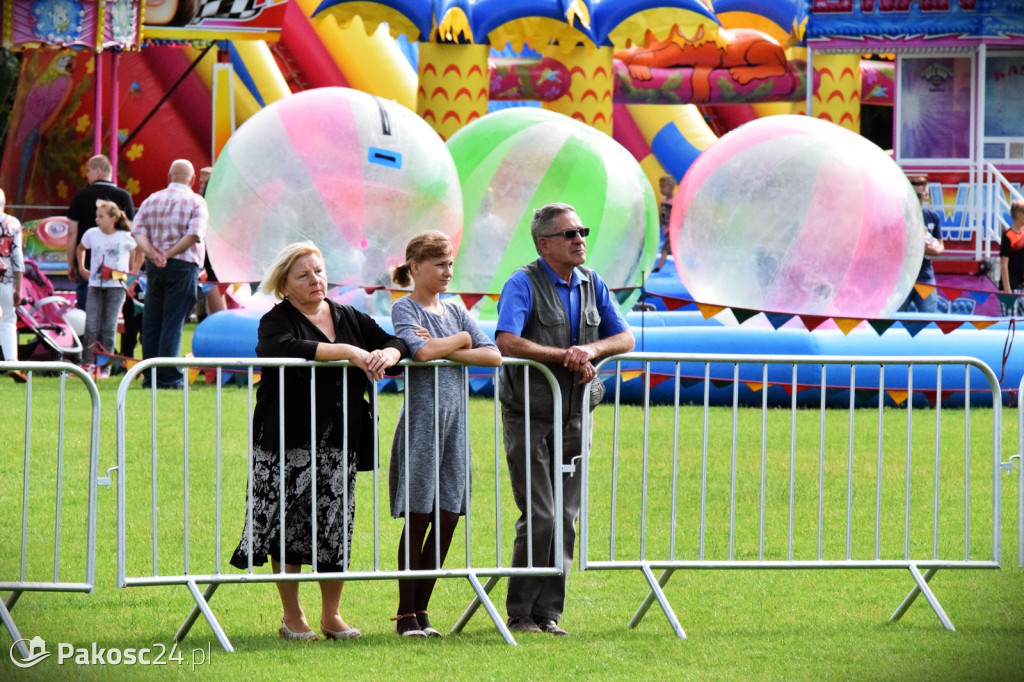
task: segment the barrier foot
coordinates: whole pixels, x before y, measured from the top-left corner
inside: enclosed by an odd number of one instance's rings
[[[223,649],[228,652],[235,651],[208,605],[210,599],[217,588],[219,584],[212,583],[208,585],[205,592],[200,594],[197,584],[190,580],[186,584],[193,597],[196,605],[177,632],[173,641],[181,642],[187,634],[197,619],[200,612],[204,616],[217,638]]]
[[[12,591],[8,597],[4,602],[0,602],[0,619],[13,640],[22,660],[27,660],[30,656],[30,651],[23,640],[10,612],[16,602],[21,595],[21,591]]]
[[[910,565],[908,568],[916,584],[898,608],[889,618],[890,622],[899,620],[910,607],[919,595],[923,593],[942,625],[949,631],[955,631],[955,628],[932,591],[927,584],[939,569],[935,568],[928,569],[923,576],[915,565]]]
[[[648,566],[642,566],[641,570],[650,585],[651,590],[628,624],[629,629],[637,627],[656,598],[673,630],[680,639],[687,638],[662,589],[676,569],[666,569],[657,580]]]
[[[476,576],[471,574],[466,577],[476,593],[476,597],[451,629],[451,634],[461,632],[480,606],[483,605],[504,640],[511,645],[517,645],[506,625],[503,618],[498,613],[488,595],[501,577],[495,576],[490,577],[486,584],[482,586]]]

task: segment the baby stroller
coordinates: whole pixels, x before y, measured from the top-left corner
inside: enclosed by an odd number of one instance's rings
[[[24,360],[73,360],[82,352],[82,343],[67,317],[71,311],[81,314],[66,297],[56,295],[52,283],[33,261],[26,259],[22,285],[22,302],[17,308],[17,327],[20,339],[25,335],[32,334],[30,340],[23,344],[19,343],[19,357]]]

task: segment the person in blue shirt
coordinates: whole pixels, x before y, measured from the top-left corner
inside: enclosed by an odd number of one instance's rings
[[[519,510],[512,556],[512,567],[528,567],[532,546],[532,567],[553,566],[556,517],[554,498],[555,476],[561,472],[561,466],[584,454],[591,435],[582,431],[582,400],[589,390],[591,410],[605,394],[594,365],[599,359],[633,350],[634,338],[605,282],[591,269],[585,266],[587,229],[572,206],[555,202],[534,211],[530,230],[539,258],[514,272],[504,286],[499,300],[495,342],[503,356],[529,359],[545,364],[556,377],[561,398],[561,414],[554,414],[554,400],[549,382],[536,370],[530,370],[528,382],[523,366],[503,366],[499,380],[504,442],[513,496]],[[558,624],[564,609],[566,583],[572,561],[580,502],[580,474],[562,474],[563,498],[563,574],[552,576],[513,576],[509,581],[506,603],[509,629],[516,632],[545,632],[561,636],[567,633]],[[560,420],[562,431],[562,461],[554,462],[554,420]],[[531,504],[526,504],[529,487]]]
[[[928,180],[926,175],[912,175],[907,177],[913,187],[922,206],[922,210],[925,227],[925,251],[921,267],[916,282],[932,285],[936,285],[936,279],[931,257],[941,255],[945,249],[940,230],[941,220],[937,212],[930,208],[923,206],[927,195]],[[917,290],[912,288],[910,293],[900,308],[901,311],[915,311],[925,313],[935,313],[937,309],[937,297],[934,291],[926,297],[922,297]]]

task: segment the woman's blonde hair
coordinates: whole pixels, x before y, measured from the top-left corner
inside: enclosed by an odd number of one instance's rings
[[[407,287],[412,283],[411,272],[411,263],[448,256],[453,252],[452,246],[448,236],[438,231],[429,231],[418,235],[412,238],[407,245],[405,253],[406,258],[405,262],[392,268],[392,281],[402,287]]]
[[[296,260],[308,255],[315,255],[323,265],[324,260],[321,250],[311,241],[297,242],[288,245],[281,250],[270,267],[268,273],[260,284],[259,291],[270,294],[281,300],[285,297],[284,288],[288,273]]]
[[[115,203],[109,200],[97,199],[96,204],[97,208],[105,211],[107,215],[114,219],[114,226],[115,230],[127,231],[131,231],[131,223],[128,219],[126,213]]]

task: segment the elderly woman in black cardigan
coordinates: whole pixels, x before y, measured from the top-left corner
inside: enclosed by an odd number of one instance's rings
[[[312,241],[290,244],[278,256],[260,289],[283,299],[260,319],[256,352],[259,357],[292,357],[321,361],[349,361],[351,368],[323,366],[315,370],[317,541],[317,571],[340,572],[347,568],[353,532],[356,470],[372,465],[374,424],[366,394],[386,371],[410,352],[404,342],[382,330],[370,316],[326,299],[327,284],[322,254]],[[280,437],[279,370],[268,366],[262,375],[253,416],[253,458],[252,525],[247,523],[230,563],[239,568],[264,564],[268,556],[276,573],[281,565],[279,478]],[[309,368],[287,368],[284,372],[284,445],[285,535],[283,563],[285,572],[300,572],[302,564],[312,564],[310,401],[310,382],[315,373]],[[320,581],[322,602],[320,628],[327,639],[355,639],[362,634],[343,620],[338,609],[344,581]],[[317,640],[298,601],[298,582],[278,582],[284,612],[279,634],[286,639]]]

